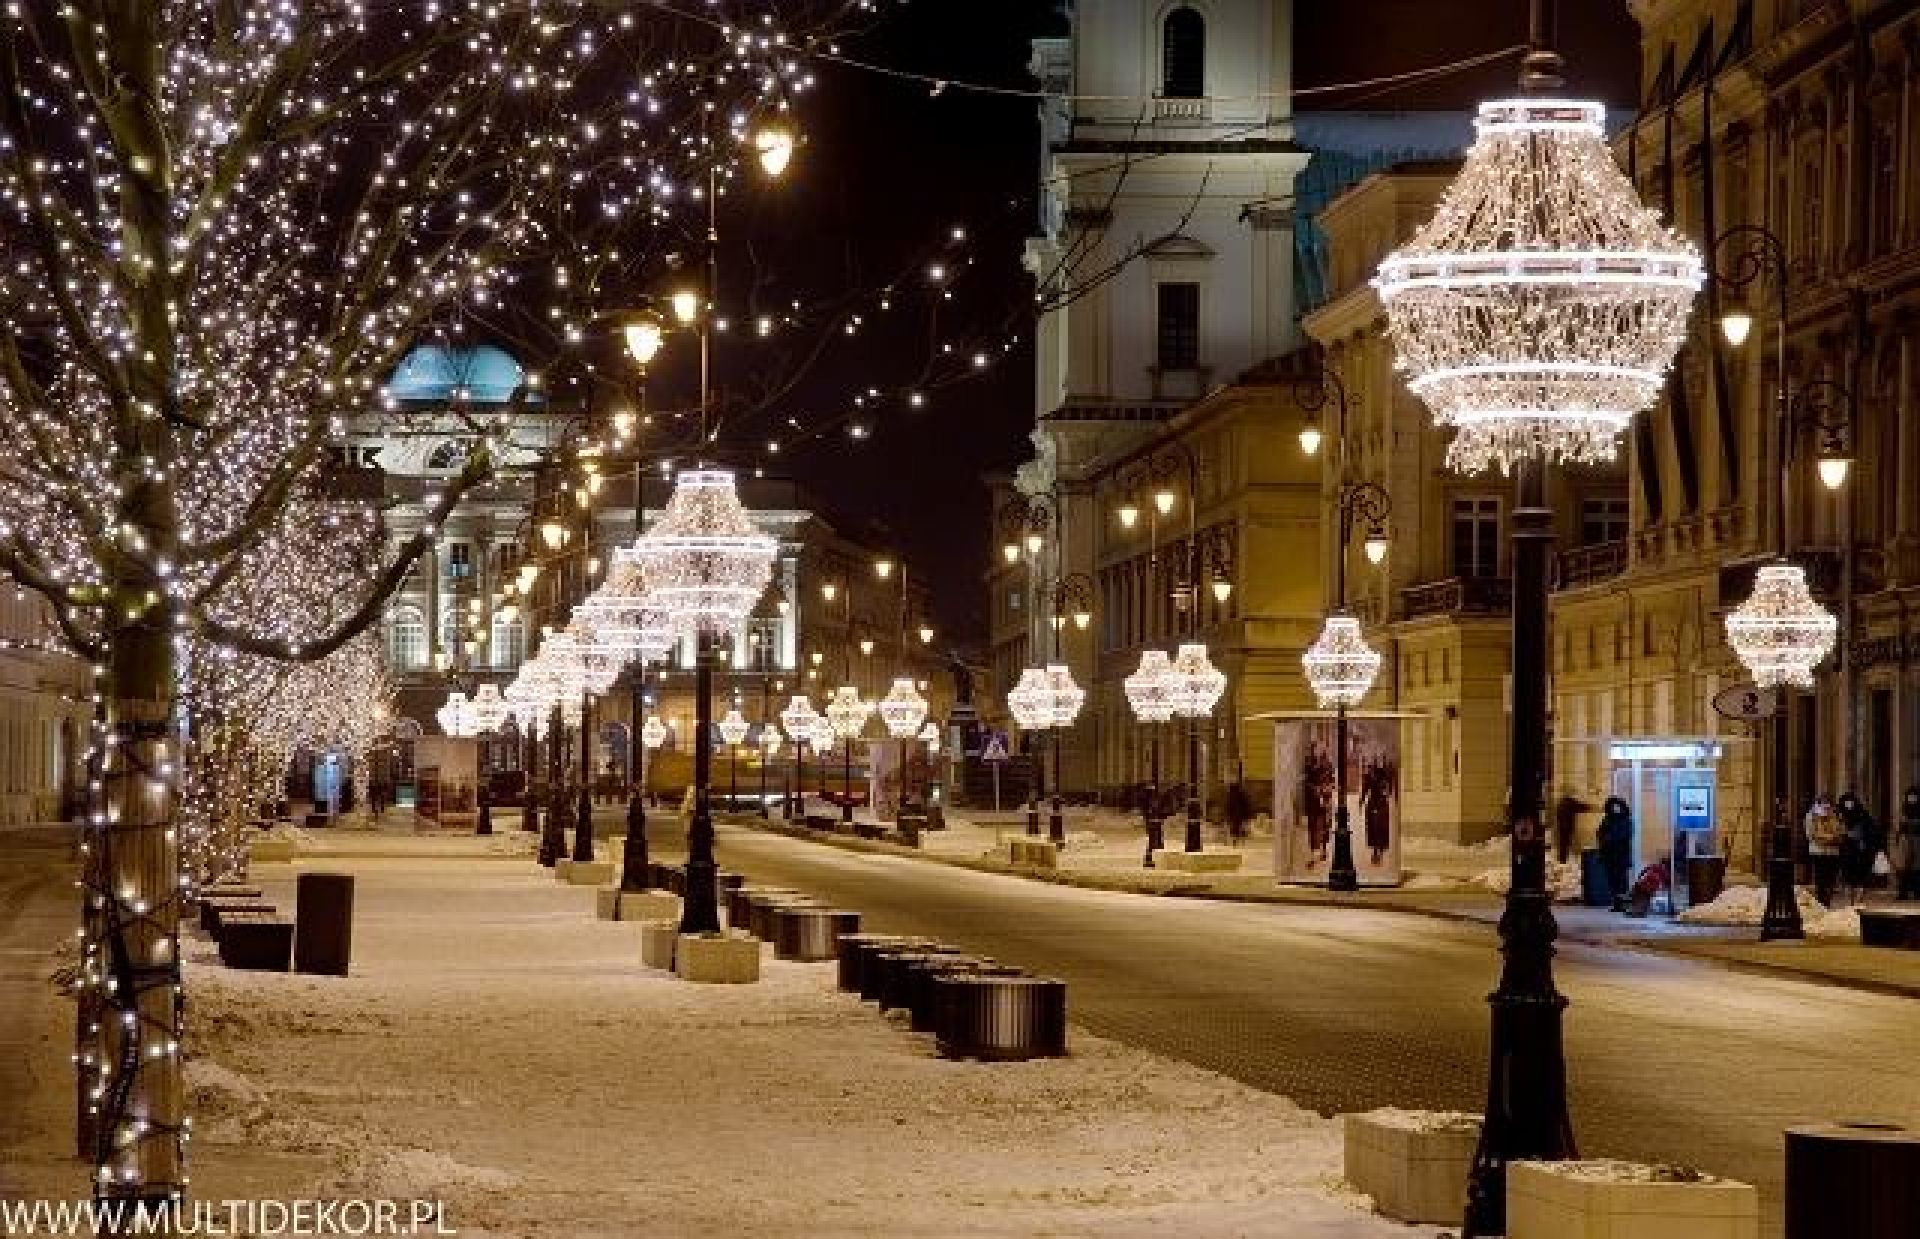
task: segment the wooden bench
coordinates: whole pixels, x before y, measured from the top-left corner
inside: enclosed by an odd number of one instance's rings
[[[200,925],[203,931],[217,937],[224,918],[230,914],[256,912],[273,912],[275,907],[256,896],[224,896],[203,898],[200,902]]]
[[[1920,950],[1920,909],[1862,908],[1859,913],[1862,946],[1909,950]]]
[[[294,923],[270,909],[264,912],[248,911],[230,911],[222,914],[218,933],[219,955],[223,964],[236,969],[286,972],[290,969],[294,934]]]

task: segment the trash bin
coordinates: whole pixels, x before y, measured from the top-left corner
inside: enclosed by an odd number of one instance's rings
[[[1582,901],[1586,907],[1605,908],[1611,906],[1612,894],[1605,865],[1597,848],[1584,848],[1581,853]]]
[[[354,895],[354,878],[348,874],[304,873],[297,879],[294,955],[295,972],[342,976],[349,974]]]
[[[1710,855],[1695,855],[1687,858],[1686,867],[1689,906],[1699,906],[1713,902],[1724,891],[1727,860],[1724,856]]]
[[[1787,1129],[1786,1142],[1785,1239],[1909,1239],[1920,1234],[1920,1134],[1895,1124],[1837,1123]]]

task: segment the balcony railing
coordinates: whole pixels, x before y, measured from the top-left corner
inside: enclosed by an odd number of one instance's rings
[[[1157,98],[1155,102],[1155,120],[1162,122],[1196,124],[1205,122],[1208,115],[1208,101],[1200,98]]]
[[[1627,544],[1625,540],[1613,540],[1569,549],[1558,556],[1557,588],[1565,589],[1578,588],[1604,582],[1622,574],[1627,568]]]
[[[1406,620],[1436,615],[1505,615],[1511,610],[1511,581],[1506,577],[1455,577],[1408,587],[1400,592],[1401,614]]]

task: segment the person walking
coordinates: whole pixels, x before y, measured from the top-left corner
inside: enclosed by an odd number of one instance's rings
[[[1882,831],[1862,800],[1852,792],[1842,793],[1838,806],[1844,830],[1841,852],[1841,872],[1850,904],[1861,904],[1872,884],[1876,862],[1884,843]]]
[[[1920,786],[1910,786],[1903,795],[1899,818],[1889,829],[1888,855],[1893,869],[1896,898],[1900,900],[1920,898]]]
[[[1612,911],[1620,912],[1626,911],[1631,879],[1632,850],[1635,832],[1632,814],[1626,802],[1617,795],[1606,798],[1597,834],[1598,848],[1607,877]]]
[[[1817,794],[1802,822],[1814,878],[1816,898],[1824,906],[1831,906],[1840,872],[1842,849],[1846,836],[1846,828],[1832,801],[1824,794]]]

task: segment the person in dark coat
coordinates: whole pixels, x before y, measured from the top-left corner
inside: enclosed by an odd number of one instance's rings
[[[1909,787],[1903,795],[1898,837],[1890,849],[1890,855],[1898,880],[1897,896],[1902,900],[1920,898],[1920,787]]]
[[[1613,911],[1625,911],[1629,892],[1632,852],[1635,831],[1631,812],[1624,800],[1612,795],[1605,801],[1602,819],[1598,828],[1598,847],[1607,878]]]
[[[1848,792],[1839,797],[1838,806],[1845,833],[1842,840],[1840,867],[1843,881],[1850,890],[1851,900],[1858,903],[1871,883],[1874,862],[1882,847],[1883,842],[1881,828],[1856,794]]]
[[[1366,846],[1370,849],[1372,862],[1376,866],[1382,865],[1391,841],[1392,805],[1396,779],[1396,765],[1384,755],[1368,763],[1362,773],[1361,806]]]

